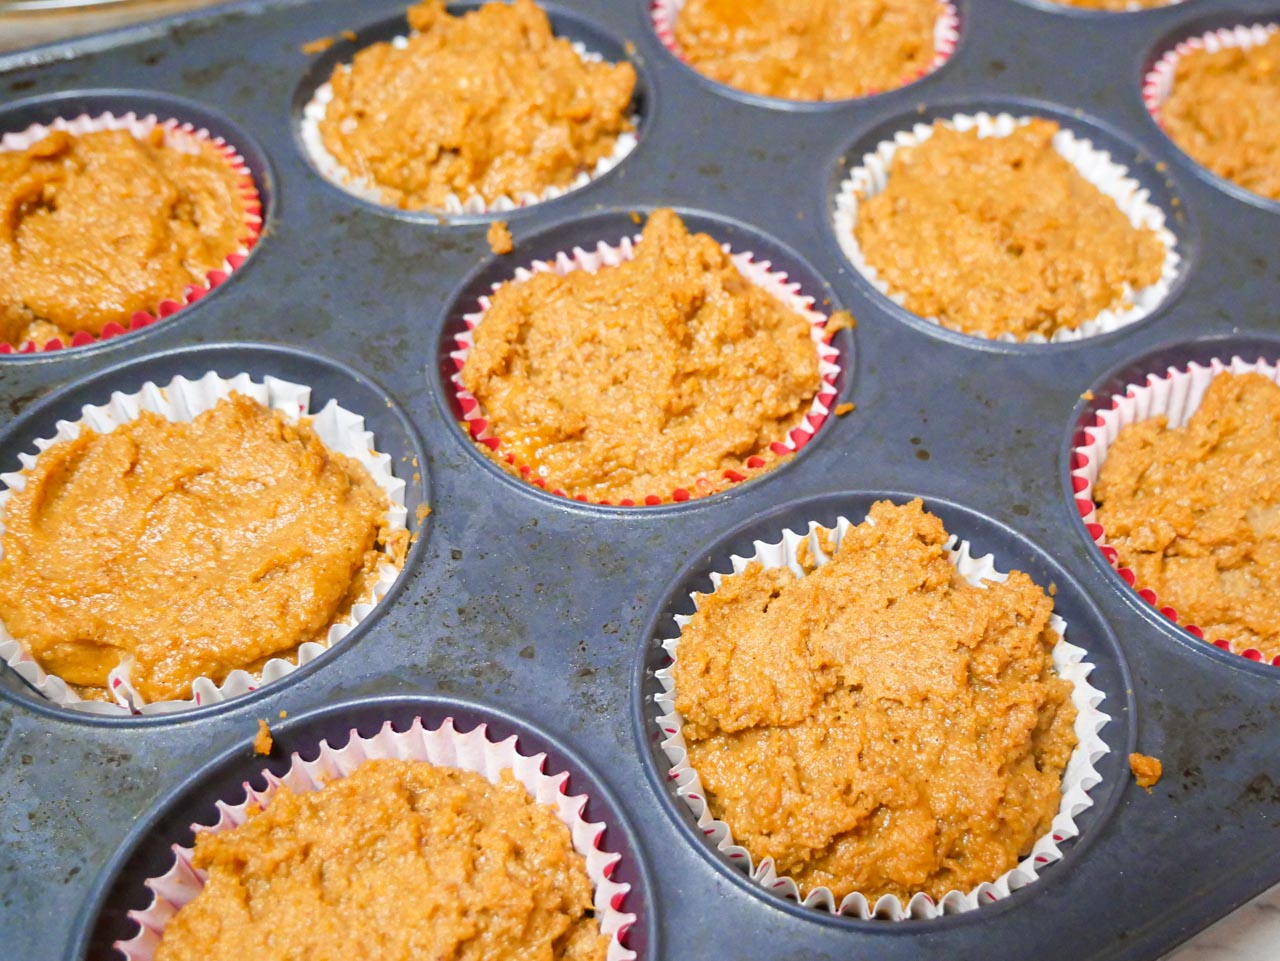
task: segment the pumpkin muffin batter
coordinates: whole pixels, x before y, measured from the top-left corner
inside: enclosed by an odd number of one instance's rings
[[[868,264],[912,312],[962,332],[989,337],[1007,334],[1021,340],[1034,333],[1048,338],[1061,329],[1075,329],[1107,309],[1128,307],[1128,292],[1155,284],[1161,275],[1166,250],[1154,230],[1134,227],[1113,200],[1092,185],[1052,147],[1058,124],[1035,117],[1006,136],[979,137],[975,128],[962,133],[943,121],[934,122],[932,135],[918,146],[901,148],[894,154],[885,190],[860,202],[854,234]]]
[[[497,786],[475,773],[413,761],[372,760],[315,792],[294,793],[284,788],[242,825],[219,833],[198,833],[193,865],[209,874],[203,890],[167,923],[155,953],[156,961],[293,961],[300,958],[328,961],[376,956],[381,961],[604,961],[609,941],[594,918],[591,885],[583,857],[574,850],[568,828],[505,770]]]
[[[77,439],[56,443],[38,456],[21,490],[14,489],[4,509],[3,555],[0,559],[0,619],[46,671],[65,680],[84,698],[109,700],[108,673],[124,661],[133,687],[149,702],[190,697],[192,680],[204,675],[219,683],[237,667],[255,672],[270,657],[290,657],[304,641],[323,641],[330,626],[369,596],[380,564],[402,562],[406,535],[387,528],[388,498],[360,463],[326,449],[306,420],[293,424],[245,396],[234,394],[188,423],[173,423],[149,412],[105,435],[85,428]]]
[[[1052,600],[1026,575],[1015,570],[1006,581],[973,588],[958,574],[945,549],[948,532],[917,500],[903,506],[878,501],[867,520],[849,532],[831,561],[819,568],[802,552],[807,577],[753,563],[741,573],[724,577],[682,631],[674,665],[676,708],[684,717],[688,759],[702,781],[712,813],[756,859],[771,858],[806,891],[824,885],[839,899],[854,891],[875,898],[924,892],[937,899],[954,889],[966,891],[1011,869],[1048,830],[1060,804],[1062,774],[1076,742],[1070,684],[1053,670]]]
[[[325,148],[353,179],[379,190],[386,204],[406,209],[441,208],[451,194],[464,201],[477,194],[487,202],[567,186],[613,153],[618,136],[632,129],[629,112],[636,76],[632,65],[583,61],[567,39],[554,37],[546,14],[530,0],[489,4],[456,18],[447,12],[443,0],[426,0],[407,10],[411,34],[402,50],[389,43],[377,43],[357,53],[350,67],[339,66],[331,78],[333,97],[318,128]]]
[[[818,357],[807,319],[743,277],[719,244],[706,234],[690,234],[676,213],[663,209],[650,216],[632,260],[596,271],[540,272],[523,281],[506,283],[494,293],[490,308],[473,331],[474,343],[461,372],[462,385],[478,399],[500,448],[481,447],[505,467],[507,454],[551,489],[597,501],[643,501],[648,494],[668,498],[678,487],[705,494],[725,485],[725,472],[745,473],[779,462],[768,444],[784,439],[806,414],[820,384]]]
[[[935,58],[934,28],[945,8],[936,0],[687,0],[675,22],[675,35],[681,56],[696,70],[714,80],[750,93],[796,100],[823,101],[858,97],[903,86],[930,68]]]
[[[1209,170],[1271,200],[1280,200],[1280,33],[1274,33],[1263,43],[1249,48],[1225,47],[1214,52],[1202,49],[1190,51],[1177,60],[1171,93],[1158,112],[1161,125],[1176,145]]]
[[[1280,654],[1280,476],[1280,387],[1260,374],[1219,374],[1211,383],[1199,408],[1183,428],[1169,428],[1164,415],[1124,426],[1110,446],[1094,489],[1098,520],[1121,565],[1135,571],[1137,587],[1153,589],[1160,603],[1176,609],[1181,622],[1199,626],[1208,640],[1228,639],[1237,651],[1256,647],[1268,660]]]
[[[0,338],[16,346],[34,340],[39,346],[57,337],[67,344],[76,331],[98,335],[109,322],[127,327],[136,312],[154,312],[164,300],[181,300],[188,285],[201,285],[240,245],[246,214],[239,176],[214,146],[202,144],[195,150],[166,142],[165,130],[157,126],[144,141],[121,129],[75,135],[56,130],[24,151],[0,151]]]

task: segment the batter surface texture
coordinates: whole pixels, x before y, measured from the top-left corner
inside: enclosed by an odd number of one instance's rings
[[[871,900],[892,893],[905,901],[921,890],[937,899],[954,889],[967,891],[1012,869],[1050,827],[1060,805],[1062,774],[1076,742],[1070,683],[1054,673],[1051,651],[1060,638],[1050,625],[1052,601],[1021,571],[979,589],[959,576],[944,547],[949,534],[918,500],[899,507],[883,500],[872,507],[870,519],[848,532],[831,562],[817,569],[804,551],[805,577],[753,563],[701,599],[676,648],[675,691],[690,763],[700,775],[713,814],[756,859],[770,858],[806,892],[825,885],[838,899],[856,890]]]
[[[678,14],[674,31],[681,54],[694,69],[713,79],[746,92],[787,99],[817,101],[847,99],[900,87],[927,71],[936,57],[934,31],[944,7],[935,0],[688,0]]]
[[[132,685],[149,702],[190,697],[192,680],[205,675],[219,684],[233,669],[257,670],[269,657],[291,657],[302,642],[324,640],[331,625],[347,616],[354,603],[369,599],[379,565],[402,562],[406,533],[387,529],[388,497],[360,463],[326,449],[306,420],[293,424],[245,396],[234,394],[190,422],[173,423],[149,412],[105,435],[84,427],[76,439],[57,443],[39,455],[22,491],[14,490],[4,510],[3,556],[0,560],[0,620],[46,670],[70,683],[85,698],[109,700],[108,674],[127,661]]]
[[[319,127],[324,146],[350,176],[378,190],[386,204],[406,209],[443,208],[451,194],[464,202],[476,194],[488,202],[567,186],[613,153],[620,134],[632,129],[631,101],[637,75],[629,63],[584,62],[567,39],[554,37],[547,15],[530,0],[488,4],[457,17],[448,14],[443,0],[427,0],[407,9],[411,32],[403,48],[380,42],[358,52],[350,67],[338,66],[331,78],[333,96]]]
[[[860,202],[854,234],[868,264],[912,312],[964,333],[992,337],[1008,334],[1021,341],[1033,333],[1049,338],[1060,329],[1075,329],[1107,309],[1130,307],[1129,292],[1151,286],[1161,275],[1166,250],[1154,230],[1134,227],[1117,205],[1053,148],[1057,123],[1035,117],[1006,136],[979,137],[976,128],[961,132],[941,121],[934,122],[932,136],[917,146],[899,148],[893,157],[885,190]]]
[[[1169,428],[1164,415],[1124,426],[1110,446],[1094,489],[1098,520],[1121,565],[1135,571],[1137,587],[1153,589],[1161,605],[1176,609],[1180,622],[1198,626],[1208,640],[1228,639],[1237,651],[1255,647],[1269,660],[1280,654],[1280,480],[1280,386],[1260,374],[1220,374],[1212,381],[1200,406],[1183,428]]]
[[[705,234],[690,234],[675,212],[660,209],[649,218],[632,260],[595,271],[539,272],[528,280],[503,284],[474,332],[474,342],[461,373],[462,385],[479,400],[491,432],[502,442],[496,451],[481,447],[503,465],[510,454],[550,488],[597,501],[643,500],[650,494],[667,499],[677,487],[704,494],[725,486],[725,472],[753,473],[747,462],[756,455],[767,468],[780,460],[768,447],[801,423],[820,384],[817,350],[806,318],[745,278],[717,242]]]
[[[77,135],[55,130],[24,151],[0,151],[0,338],[17,347],[29,340],[41,345],[57,337],[66,344],[77,331],[98,335],[109,322],[128,327],[135,312],[154,313],[164,300],[182,301],[187,285],[205,285],[208,272],[222,268],[229,254],[237,250],[246,228],[241,178],[217,149],[205,143],[193,152],[175,147],[159,126],[143,141],[122,129]]]
[[[376,957],[380,961],[604,961],[609,943],[594,916],[591,884],[583,857],[574,850],[568,828],[506,771],[497,786],[475,773],[413,761],[372,760],[315,792],[296,794],[284,788],[239,828],[197,835],[194,865],[210,875],[202,892],[167,922],[155,961],[337,961]]]
[[[1271,200],[1280,200],[1280,33],[1273,33],[1264,43],[1247,48],[1225,47],[1213,52],[1203,49],[1191,51],[1178,58],[1171,93],[1160,109],[1160,122],[1171,139],[1186,153],[1213,172]]]

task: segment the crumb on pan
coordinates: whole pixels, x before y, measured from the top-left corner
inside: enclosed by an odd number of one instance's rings
[[[255,755],[266,755],[270,754],[273,744],[273,740],[266,719],[258,719],[258,730],[253,742],[253,746]]]
[[[493,221],[488,228],[487,241],[492,252],[497,255],[504,255],[511,252],[514,246],[512,236],[507,224],[502,221]]]
[[[1163,771],[1162,762],[1157,758],[1138,753],[1131,753],[1129,757],[1129,766],[1138,786],[1144,788],[1149,795],[1153,786],[1161,779]]]
[[[326,51],[332,47],[336,41],[332,36],[324,36],[302,44],[300,49],[303,54],[310,55],[321,53]]]

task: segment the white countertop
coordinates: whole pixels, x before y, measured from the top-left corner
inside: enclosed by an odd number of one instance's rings
[[[1266,892],[1202,932],[1167,956],[1166,961],[1280,961],[1280,885]]]

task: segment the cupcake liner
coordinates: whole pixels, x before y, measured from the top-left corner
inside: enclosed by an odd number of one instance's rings
[[[1132,305],[1125,309],[1106,309],[1074,330],[1061,328],[1048,338],[1036,332],[1021,340],[1006,332],[993,339],[999,342],[1026,343],[1059,343],[1079,340],[1117,330],[1146,317],[1164,301],[1177,277],[1180,260],[1175,234],[1165,226],[1165,212],[1149,200],[1149,191],[1128,175],[1128,169],[1112,160],[1108,152],[1095,148],[1092,143],[1062,126],[1053,139],[1054,147],[1083,177],[1116,203],[1135,228],[1153,228],[1166,251],[1160,278],[1154,284],[1136,291],[1126,288],[1125,297]],[[902,307],[906,302],[905,294],[892,290],[867,261],[854,234],[860,200],[880,194],[887,186],[892,160],[898,149],[917,146],[932,137],[933,125],[921,123],[895,134],[892,140],[883,141],[843,180],[836,198],[833,223],[839,246],[853,265],[876,289]],[[958,114],[943,121],[961,131],[977,128],[979,138],[1008,136],[1018,127],[1029,123],[1031,118],[981,113],[973,115]],[[928,322],[944,327],[937,317],[925,317]],[[986,339],[981,333],[966,335]]]
[[[193,831],[221,832],[245,823],[250,805],[265,806],[283,785],[299,794],[317,790],[329,781],[348,776],[366,760],[391,759],[422,761],[478,773],[496,785],[502,772],[510,769],[538,803],[554,808],[557,818],[569,828],[575,850],[584,857],[593,889],[593,902],[602,933],[610,937],[607,961],[632,961],[637,955],[623,944],[628,929],[636,922],[636,915],[622,910],[630,885],[609,880],[622,856],[600,847],[609,825],[585,820],[588,795],[567,796],[568,773],[545,774],[546,753],[528,756],[518,751],[516,734],[500,742],[491,741],[483,723],[469,732],[458,732],[451,717],[434,730],[425,729],[418,717],[405,732],[396,732],[389,721],[373,737],[363,738],[354,728],[346,745],[337,749],[322,740],[317,758],[309,762],[294,752],[289,770],[281,777],[264,770],[265,789],[258,789],[244,782],[245,796],[240,803],[217,802],[219,817],[215,825],[192,825]],[[139,925],[138,935],[114,945],[128,961],[152,961],[168,921],[201,891],[207,879],[204,872],[192,866],[193,848],[174,844],[175,863],[164,875],[143,881],[154,897],[146,910],[129,912],[129,917]]]
[[[1059,845],[1080,833],[1075,818],[1094,803],[1088,792],[1102,780],[1094,765],[1110,749],[1098,733],[1111,717],[1098,709],[1105,695],[1086,680],[1094,668],[1085,650],[1066,641],[1066,622],[1055,613],[1049,622],[1062,639],[1053,647],[1055,673],[1073,683],[1071,700],[1078,712],[1074,728],[1079,741],[1063,774],[1061,803],[1050,832],[1037,840],[1027,858],[992,882],[984,883],[966,892],[953,890],[937,901],[923,892],[914,894],[905,905],[894,895],[881,896],[873,903],[859,891],[849,894],[837,904],[831,891],[823,886],[804,892],[794,879],[778,873],[772,858],[755,863],[749,851],[735,843],[729,825],[712,817],[698,772],[688,763],[683,733],[684,720],[675,707],[675,668],[680,636],[661,641],[672,663],[655,673],[664,690],[653,699],[658,712],[653,718],[662,738],[660,745],[671,765],[669,776],[675,782],[677,793],[695,815],[698,828],[718,851],[763,889],[785,896],[811,908],[833,914],[883,920],[928,919],[970,911],[1003,898],[1038,879],[1040,870],[1063,857]],[[755,541],[751,557],[731,556],[732,573],[741,573],[750,563],[758,561],[767,569],[787,567],[799,578],[806,574],[798,559],[803,544],[819,568],[832,559],[824,552],[822,533],[833,534],[837,549],[854,524],[842,516],[832,531],[810,521],[805,533],[785,529],[778,544]],[[968,543],[952,535],[947,548],[958,571],[971,585],[981,587],[985,581],[1004,582],[1008,575],[997,570],[992,555],[973,557]],[[692,617],[678,614],[674,618],[681,633]],[[711,572],[714,593],[726,574]],[[691,594],[696,609],[700,606],[701,594]]]
[[[155,306],[152,312],[138,311],[133,315],[127,327],[114,322],[108,323],[99,335],[78,331],[66,343],[56,338],[39,347],[31,340],[17,346],[0,341],[0,354],[44,352],[83,346],[147,327],[197,301],[227,280],[228,276],[242,265],[259,239],[263,229],[262,204],[256,184],[244,158],[224,138],[216,137],[206,129],[172,119],[160,121],[154,113],[141,117],[131,112],[119,116],[106,112],[95,117],[84,114],[70,120],[60,117],[47,124],[34,124],[24,130],[0,135],[0,151],[24,150],[54,131],[61,130],[78,136],[108,130],[126,130],[141,141],[157,126],[165,131],[165,144],[183,152],[195,153],[203,143],[214,146],[240,180],[240,192],[245,206],[245,222],[237,249],[230,253],[220,268],[207,273],[204,284],[188,284],[180,300],[165,300]]]
[[[639,118],[633,115],[630,119],[635,129],[619,135],[612,153],[599,161],[591,171],[581,173],[566,187],[551,186],[540,193],[526,192],[513,197],[503,195],[488,203],[476,192],[465,198],[450,193],[442,208],[424,208],[422,212],[435,212],[452,215],[470,215],[506,212],[557,198],[582,187],[604,175],[623,161],[638,145]],[[333,96],[332,83],[327,81],[318,87],[303,109],[300,125],[300,136],[308,155],[319,172],[330,182],[349,193],[367,201],[394,209],[386,204],[377,185],[352,175],[326,148],[319,130]],[[591,63],[603,62],[604,56],[588,50],[582,43],[573,42],[572,47],[583,61]],[[397,49],[405,49],[408,36],[398,36],[389,41]],[[341,64],[338,69],[350,71],[350,64]]]
[[[827,316],[816,310],[814,298],[803,294],[798,283],[789,281],[786,273],[773,270],[769,261],[757,261],[750,252],[732,253],[729,244],[721,245],[744,278],[769,292],[807,320],[818,357],[821,383],[804,419],[783,438],[770,444],[771,453],[781,456],[796,453],[808,443],[829,416],[837,395],[836,381],[840,373],[839,352],[824,339]],[[474,342],[473,332],[492,304],[489,296],[480,296],[477,310],[463,315],[467,330],[454,336],[458,348],[450,352],[457,372],[451,378],[467,430],[475,441],[500,452],[502,440],[494,435],[478,399],[462,386],[461,373]],[[623,238],[615,247],[600,241],[593,252],[574,247],[572,253],[559,252],[551,261],[536,261],[516,271],[511,281],[524,282],[537,273],[554,272],[562,276],[577,270],[592,272],[634,259],[638,235]],[[642,499],[643,506],[655,506],[668,501],[681,502],[721,490],[725,483],[704,492],[682,488],[660,493],[655,491]],[[517,462],[511,454],[505,458],[530,484],[547,489],[547,482],[534,475],[530,467]],[[723,481],[730,485],[747,479],[748,475],[732,470],[724,472]],[[745,465],[752,471],[766,466],[764,457],[752,456]],[[618,506],[637,506],[636,502],[624,498]],[[564,491],[555,487],[550,493],[567,497]],[[574,499],[590,503],[583,494]],[[503,284],[495,283],[492,289],[496,292]]]
[[[1219,29],[1181,41],[1173,48],[1165,52],[1145,75],[1142,87],[1143,102],[1157,124],[1163,127],[1159,112],[1172,92],[1177,65],[1180,58],[1195,51],[1204,50],[1212,53],[1225,48],[1237,48],[1246,49],[1266,42],[1268,38],[1280,28],[1280,23],[1259,23]]]
[[[1071,449],[1071,475],[1075,502],[1087,532],[1109,563],[1138,595],[1171,621],[1198,638],[1253,661],[1263,661],[1263,654],[1255,648],[1235,649],[1228,640],[1207,638],[1201,627],[1181,621],[1175,608],[1161,603],[1154,590],[1136,583],[1136,575],[1131,569],[1121,566],[1116,549],[1108,542],[1106,533],[1097,518],[1093,490],[1110,447],[1124,426],[1161,415],[1167,416],[1169,428],[1182,428],[1198,409],[1211,382],[1220,373],[1259,373],[1280,385],[1280,366],[1260,360],[1251,364],[1235,356],[1228,364],[1214,357],[1207,366],[1192,362],[1184,368],[1169,367],[1164,376],[1149,373],[1144,384],[1128,384],[1122,393],[1114,394],[1109,408],[1098,410],[1095,423],[1082,429],[1080,440]],[[1269,662],[1280,667],[1280,655]]]
[[[211,372],[196,381],[177,376],[165,388],[148,381],[137,393],[113,393],[107,405],[84,405],[79,421],[57,421],[55,436],[34,440],[35,451],[18,455],[24,471],[35,465],[38,454],[58,442],[77,438],[84,427],[104,434],[138,418],[143,410],[158,414],[173,422],[189,422],[235,391],[281,413],[291,422],[310,415],[317,435],[328,448],[357,460],[390,498],[387,525],[392,530],[406,529],[405,482],[393,475],[391,457],[375,450],[373,435],[364,429],[364,419],[331,401],[315,415],[309,413],[311,388],[268,376],[260,383],[244,372],[226,380]],[[116,703],[82,700],[62,679],[45,671],[24,646],[0,622],[0,658],[45,698],[59,706],[107,715],[168,713],[218,703],[284,677],[340,641],[373,610],[401,573],[392,563],[382,563],[370,598],[353,606],[348,618],[331,626],[324,642],[303,642],[294,658],[272,657],[257,675],[241,669],[233,670],[220,685],[206,676],[194,680],[191,699],[147,703],[131,684],[127,662],[109,673],[109,685]],[[4,512],[12,492],[26,487],[25,472],[0,473],[0,538],[4,532]]]
[[[934,59],[927,68],[905,76],[898,89],[924,77],[935,71],[948,61],[959,42],[960,21],[956,8],[949,0],[941,0],[942,11],[934,26]],[[666,49],[682,62],[686,61],[675,35],[676,21],[687,0],[651,0],[651,17],[655,32]],[[871,96],[880,91],[861,95]]]

